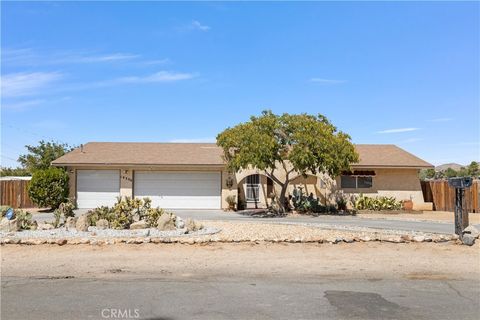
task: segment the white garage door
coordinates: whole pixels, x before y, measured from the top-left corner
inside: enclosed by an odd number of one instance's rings
[[[95,208],[101,206],[112,206],[116,201],[116,197],[120,196],[120,178],[118,170],[77,170],[77,204],[78,208]]]
[[[152,205],[171,209],[221,209],[221,185],[221,176],[220,172],[157,172],[135,171],[134,178],[134,195],[139,198],[148,197],[152,199]]]

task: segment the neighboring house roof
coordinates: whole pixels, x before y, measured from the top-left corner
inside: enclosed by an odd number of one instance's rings
[[[53,165],[60,166],[85,165],[174,165],[202,165],[223,166],[222,149],[212,143],[136,143],[114,142],[91,142],[86,144],[81,148],[77,148],[52,162]],[[352,167],[396,167],[419,168],[429,168],[434,166],[394,145],[355,145],[356,149],[360,156],[360,162]]]

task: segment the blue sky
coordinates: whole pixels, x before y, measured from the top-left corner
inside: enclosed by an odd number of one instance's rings
[[[340,129],[350,134],[355,143],[389,143],[396,144],[434,164],[457,162],[463,164],[480,159],[479,3],[412,2],[312,3],[177,3],[131,2],[35,3],[1,2],[1,71],[2,81],[1,120],[2,166],[12,166],[26,144],[34,144],[41,139],[55,140],[76,145],[90,141],[214,141],[217,133],[266,109],[276,112],[324,114]]]

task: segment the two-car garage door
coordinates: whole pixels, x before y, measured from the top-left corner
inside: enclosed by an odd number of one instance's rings
[[[139,198],[148,197],[152,199],[152,205],[172,209],[220,209],[221,205],[221,176],[220,172],[167,172],[135,171],[134,178],[134,195]]]
[[[221,176],[220,172],[189,172],[145,171],[134,171],[133,195],[139,198],[148,197],[152,199],[152,205],[170,209],[221,209]],[[79,208],[94,208],[102,205],[111,206],[115,203],[116,199],[120,194],[120,170],[77,170],[77,204]]]

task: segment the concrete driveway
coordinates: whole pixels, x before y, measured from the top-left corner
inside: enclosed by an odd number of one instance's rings
[[[308,216],[301,216],[281,218],[255,218],[233,212],[225,212],[221,210],[168,210],[173,212],[177,215],[185,219],[189,218],[202,221],[212,220],[217,221],[232,221],[260,223],[289,224],[306,224],[325,228],[326,225],[331,228],[339,228],[341,229],[358,227],[391,230],[414,231],[430,233],[449,234],[454,233],[454,223],[426,221],[415,221],[362,218],[359,216],[330,216],[328,215],[316,217]],[[36,213],[33,218],[38,221],[52,221],[53,217],[52,213]],[[79,209],[75,211],[77,216],[89,210],[87,209]],[[480,228],[478,224],[475,227]]]

